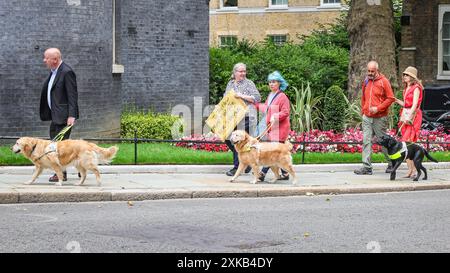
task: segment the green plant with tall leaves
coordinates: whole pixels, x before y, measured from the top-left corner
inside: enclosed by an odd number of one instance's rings
[[[344,99],[347,105],[344,118],[344,126],[345,128],[349,128],[351,127],[356,128],[360,127],[362,123],[361,104],[361,99],[360,97],[354,98],[356,99],[350,100],[346,97],[348,96],[344,96]]]
[[[320,126],[323,118],[323,114],[319,108],[319,104],[321,103],[323,97],[319,96],[313,97],[309,82],[308,81],[305,89],[303,82],[300,89],[293,87],[295,94],[295,98],[293,103],[291,103],[291,129],[299,133],[309,132],[313,129],[318,129]]]

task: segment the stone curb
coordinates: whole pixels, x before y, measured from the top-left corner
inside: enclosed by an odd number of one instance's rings
[[[412,191],[433,190],[450,189],[450,184],[441,184],[437,183],[425,185],[416,185],[409,183],[404,185],[389,185],[363,186],[358,185],[348,186],[349,185],[329,187],[323,186],[301,187],[290,187],[274,189],[247,189],[243,190],[231,189],[223,190],[219,189],[201,190],[193,190],[195,191],[181,189],[177,190],[130,190],[122,191],[118,190],[106,191],[92,191],[86,192],[78,191],[74,192],[64,191],[41,192],[24,190],[16,191],[0,191],[0,204],[29,203],[66,202],[86,202],[109,201],[136,201],[151,200],[174,199],[213,198],[245,198],[268,197],[295,196],[307,196],[335,194],[353,194],[370,193],[393,192]]]
[[[109,166],[99,166],[100,172],[105,174],[118,173],[116,174],[130,173],[134,174],[139,173],[184,173],[188,174],[215,173],[223,173],[230,169],[231,165],[111,165]],[[363,166],[360,164],[302,164],[293,166],[296,172],[335,172],[352,171]],[[34,171],[34,166],[0,166],[0,174],[30,174]],[[424,166],[428,169],[450,169],[450,162],[442,162],[438,163],[428,162],[424,162]],[[386,169],[386,163],[374,163],[373,167],[375,171]],[[71,174],[76,173],[75,168],[68,168],[68,172]],[[45,170],[50,173],[50,170]]]

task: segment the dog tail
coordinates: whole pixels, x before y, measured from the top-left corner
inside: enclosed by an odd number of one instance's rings
[[[424,151],[425,156],[430,160],[436,163],[438,163],[438,161],[431,156],[426,149],[423,149]]]
[[[292,151],[293,148],[293,144],[288,140],[286,140],[284,144],[286,144],[288,148],[289,151]]]
[[[100,162],[98,163],[103,164],[109,164],[114,158],[119,149],[117,146],[113,146],[108,148],[103,148],[96,146],[98,147],[97,152],[99,156]]]

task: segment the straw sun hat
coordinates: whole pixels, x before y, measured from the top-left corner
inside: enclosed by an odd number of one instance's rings
[[[410,66],[408,67],[407,67],[403,73],[404,74],[408,75],[415,79],[416,80],[418,80],[417,75],[417,69],[414,67]]]

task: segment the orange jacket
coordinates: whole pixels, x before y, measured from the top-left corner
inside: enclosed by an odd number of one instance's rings
[[[372,80],[367,78],[363,81],[362,86],[361,106],[361,110],[362,114],[368,117],[377,118],[387,116],[389,112],[389,107],[395,100],[394,95],[389,81],[384,75],[380,74],[376,78]],[[369,111],[369,107],[377,107],[378,111],[374,114]]]

